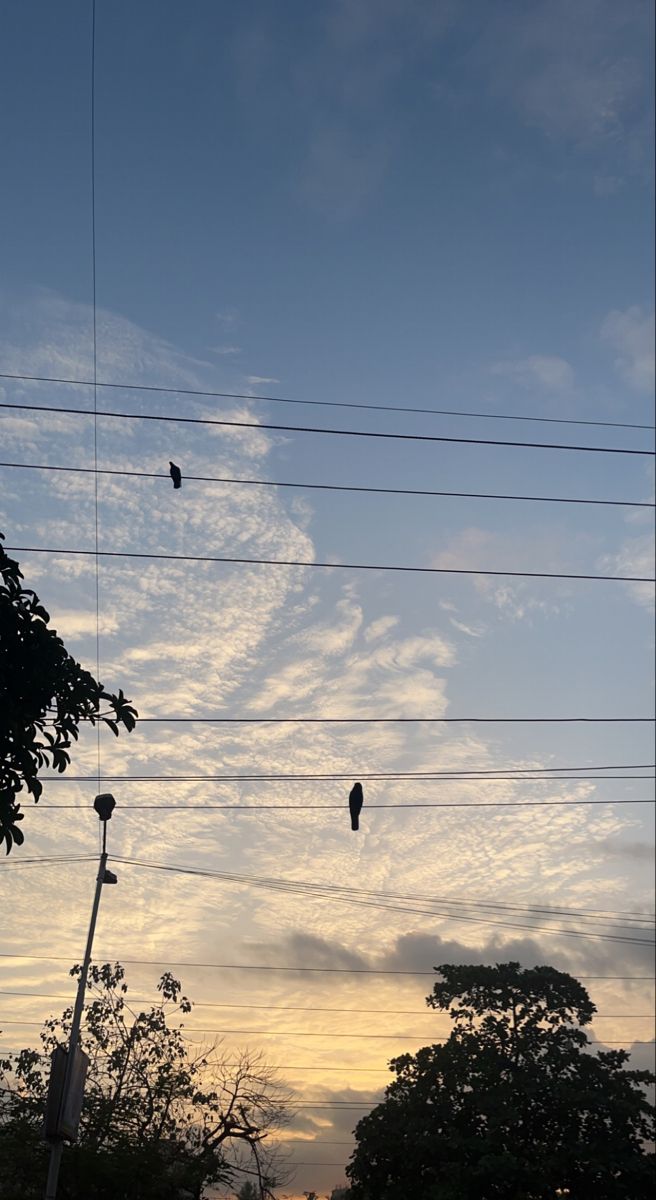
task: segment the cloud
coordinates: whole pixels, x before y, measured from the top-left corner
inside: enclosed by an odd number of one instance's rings
[[[492,374],[508,378],[525,388],[538,387],[546,391],[564,392],[572,388],[574,381],[574,373],[571,366],[562,357],[534,355],[520,359],[497,362],[490,368]]]
[[[230,327],[239,321],[239,315],[235,309],[226,309],[215,312],[215,318],[220,325],[224,327]]]
[[[625,539],[618,551],[605,554],[599,558],[597,565],[601,571],[620,575],[653,578],[654,574],[655,551],[654,534],[651,532]],[[647,582],[623,584],[628,593],[637,604],[650,610],[654,608],[654,584]]]
[[[368,206],[380,188],[403,137],[403,118],[399,105],[390,103],[397,87],[404,77],[414,86],[415,75],[448,28],[457,7],[448,0],[339,0],[324,11],[318,10],[315,49],[302,64],[295,64],[292,75],[301,111],[307,112],[306,140],[298,170],[297,189],[302,200],[319,215],[332,222],[346,222],[357,217]]]
[[[388,633],[400,622],[398,616],[389,615],[378,618],[370,623],[364,632],[364,637],[366,642],[374,641]]]
[[[449,619],[451,624],[459,631],[470,637],[479,638],[483,636],[485,632],[485,627],[468,625],[456,618],[450,617]]]
[[[653,863],[656,856],[656,846],[652,843],[640,841],[619,841],[615,839],[607,839],[603,845],[608,855],[625,857],[637,862]]]
[[[110,832],[112,853],[130,858],[400,893],[463,895],[498,898],[630,908],[646,895],[638,872],[607,852],[606,842],[637,837],[632,821],[611,805],[555,809],[413,809],[411,802],[517,800],[527,793],[513,782],[368,781],[360,836],[352,835],[347,808],[348,780],[224,780],[225,775],[416,770],[498,764],[501,744],[482,729],[473,735],[453,726],[398,724],[253,725],[169,722],[139,724],[131,736],[100,735],[103,773],[158,778],[107,781],[119,802]],[[343,586],[344,574],[264,566],[117,559],[100,561],[101,677],[108,686],[123,687],[145,717],[443,715],[449,710],[458,663],[457,611],[446,600],[418,614],[376,577]],[[644,974],[644,949],[591,942],[579,947],[557,936],[479,926],[452,918],[395,912],[223,881],[118,864],[119,886],[103,897],[96,946],[98,956],[174,963],[193,999],[270,1006],[279,1035],[264,1041],[268,1058],[327,1068],[309,1077],[325,1089],[348,1087],[350,1068],[382,1071],[399,1044],[331,1038],[344,1030],[344,1014],[288,1012],[273,1006],[370,1008],[360,1028],[390,1033],[380,1008],[421,1009],[429,978],[216,970],[198,964],[385,966],[385,962],[432,960],[520,952],[593,974]],[[100,546],[134,552],[313,559],[316,551],[308,519],[277,490],[185,481],[175,493],[169,479],[103,476],[99,481]],[[98,422],[100,462],[115,469],[164,473],[172,456],[188,475],[225,475],[267,478],[277,444],[261,429],[237,432],[134,421]],[[7,950],[48,955],[55,944],[74,960],[84,942],[94,870],[76,866],[39,867],[40,891],[32,871],[12,875],[12,921],[6,932]],[[94,545],[94,478],[34,471],[0,477],[7,539],[25,544]],[[97,852],[97,824],[87,810],[95,793],[95,730],[84,728],[74,751],[74,772],[90,779],[48,781],[42,805],[25,808],[30,853]],[[72,378],[85,372],[90,309],[39,295],[23,312],[2,352],[21,365],[61,363]],[[22,555],[27,587],[34,584],[85,664],[95,670],[94,558]],[[119,378],[202,388],[205,368],[128,320],[103,312],[103,355]],[[5,434],[9,459],[33,445],[38,461],[88,466],[93,462],[93,421],[58,413],[38,415]],[[561,534],[515,538],[472,527],[442,546],[440,552],[482,566],[479,553],[508,566],[557,557]],[[7,962],[8,985],[57,992],[70,988],[66,964]],[[530,791],[536,798],[595,796],[591,784],[544,783]],[[243,1010],[236,1042],[261,1045],[262,1014]],[[160,967],[131,964],[133,990],[151,996]],[[35,896],[48,893],[48,930],[33,921]],[[343,1117],[315,1112],[303,1128],[325,1130]],[[184,413],[210,416],[208,402],[188,397]],[[518,765],[534,763],[515,742],[503,756]],[[39,1020],[46,1005],[28,997],[19,1011]],[[120,401],[137,414],[153,405],[128,393]],[[175,416],[180,399],[161,396],[157,410]],[[37,385],[11,385],[11,396],[39,395]],[[529,589],[506,602],[527,609],[534,596]],[[621,999],[644,986],[610,984]],[[309,1052],[298,1031],[321,1032]],[[485,602],[502,605],[501,597],[477,587]],[[456,678],[458,697],[466,696],[466,679]],[[61,388],[65,404],[78,391]],[[302,1095],[314,1094],[306,1075]]]
[[[334,123],[315,128],[312,134],[305,162],[300,172],[300,191],[307,203],[321,215],[333,221],[346,222],[357,215],[380,185],[388,167],[392,150],[392,139],[388,133],[378,132],[372,136],[368,134],[358,135],[346,127],[341,128]]]
[[[238,355],[242,353],[241,347],[234,345],[220,345],[209,348],[211,353],[221,356],[229,356]]]
[[[549,139],[563,141],[616,164],[616,170],[605,168],[603,174],[616,176],[626,171],[643,171],[649,159],[650,127],[650,66],[647,47],[651,44],[651,8],[638,0],[629,0],[619,7],[613,0],[580,0],[574,5],[565,0],[541,0],[528,6],[520,2],[484,11],[484,27],[471,58],[472,66],[480,70],[493,94],[509,100],[527,125],[540,129]]]
[[[615,368],[622,379],[638,391],[653,394],[655,383],[654,312],[646,313],[637,305],[624,310],[612,310],[605,319],[601,328],[601,338],[618,354],[614,362]]]
[[[562,541],[559,537],[547,534],[538,539],[534,536],[513,536],[472,526],[452,536],[444,547],[431,557],[431,566],[445,569],[518,570],[568,570],[561,557]],[[563,601],[560,594],[553,590],[554,599],[546,600],[537,590],[531,581],[506,580],[480,574],[470,576],[473,585],[482,598],[493,604],[501,615],[512,620],[529,620],[535,616],[556,616],[561,610]]]

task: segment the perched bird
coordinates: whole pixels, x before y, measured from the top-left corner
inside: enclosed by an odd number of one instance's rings
[[[181,471],[179,467],[172,462],[169,463],[170,469],[170,474],[173,481],[174,489],[179,489],[181,486]]]
[[[361,783],[356,782],[350,792],[349,797],[349,807],[351,818],[351,827],[353,831],[359,830],[359,816],[363,806],[363,791]]]

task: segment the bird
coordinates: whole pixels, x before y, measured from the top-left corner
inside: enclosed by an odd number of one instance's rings
[[[349,797],[349,807],[351,818],[351,827],[353,831],[359,830],[359,816],[363,806],[363,791],[361,783],[356,782],[350,792]]]
[[[173,481],[174,489],[179,489],[181,486],[181,470],[176,464],[170,461],[169,463],[170,469],[170,475]]]

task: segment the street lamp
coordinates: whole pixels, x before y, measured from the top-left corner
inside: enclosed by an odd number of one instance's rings
[[[96,795],[94,806],[102,825],[102,844],[92,910],[84,958],[79,980],[69,1039],[68,1049],[59,1046],[53,1053],[45,1119],[44,1135],[51,1145],[45,1200],[56,1200],[58,1179],[63,1150],[64,1140],[76,1141],[84,1093],[84,1087],[89,1060],[80,1047],[80,1028],[85,996],[86,985],[101,894],[103,884],[117,884],[117,876],[106,867],[108,855],[106,848],[107,824],[116,805],[114,797],[109,793]]]

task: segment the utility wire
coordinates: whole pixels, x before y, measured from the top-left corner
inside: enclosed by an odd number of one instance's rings
[[[597,774],[519,777],[512,775],[493,775],[486,778],[479,776],[442,776],[386,775],[368,776],[360,772],[360,779],[372,778],[378,781],[393,781],[411,778],[420,783],[440,782],[441,783],[506,781],[528,783],[575,781],[636,781],[653,780],[655,775],[601,775]],[[353,780],[354,773],[337,776],[220,776],[126,776],[104,775],[105,779],[114,782],[158,783],[201,782],[236,783],[257,781],[266,783],[314,781],[324,783],[340,780]],[[654,803],[654,800],[632,799],[596,799],[533,801],[467,802],[380,804],[368,804],[368,808],[506,807],[521,806],[598,804],[603,803]],[[267,809],[344,809],[346,805],[314,805],[310,804],[292,805],[174,805],[159,804],[155,805],[128,805],[127,810],[140,808],[171,809],[203,808],[248,811]],[[43,782],[70,782],[95,783],[95,776],[49,776]],[[63,807],[75,808],[87,806],[40,805],[42,811]]]
[[[655,717],[616,717],[471,717],[467,716],[457,717],[259,717],[206,717],[192,716],[188,717],[162,716],[144,717],[140,716],[138,723],[227,724],[404,724],[449,724],[472,723],[501,724],[562,724],[585,723],[593,724],[626,723],[654,723]]]
[[[420,771],[354,771],[362,779],[424,779],[428,781],[454,779],[480,780],[501,778],[523,780],[569,778],[571,772],[573,777],[582,779],[591,778],[590,772],[653,770],[656,764],[610,764],[606,765],[513,767],[441,769],[434,768]],[[176,781],[199,782],[227,780],[232,781],[252,781],[347,780],[355,777],[353,768],[348,772],[312,772],[307,774],[294,772],[209,775],[113,775],[105,777],[114,781],[136,780],[141,781]],[[45,782],[90,781],[91,777],[56,774],[43,777]],[[622,776],[603,775],[594,777],[606,779],[626,778]],[[629,778],[642,779],[648,776],[634,776]]]
[[[435,979],[435,969],[427,971],[413,971],[394,969],[295,966],[274,964],[236,964],[162,960],[146,960],[121,957],[121,962],[126,965],[205,969],[261,971],[277,971],[293,973],[337,974],[376,976],[429,977]],[[0,951],[0,958],[33,961],[60,962],[68,963],[76,961],[76,951],[64,956],[37,954],[13,953]],[[609,981],[647,981],[654,982],[654,974],[646,975],[576,975],[580,981],[604,980]],[[116,959],[116,955],[96,955],[96,962],[99,958]]]
[[[110,419],[148,421],[277,432],[373,439],[440,444],[455,444],[582,452],[654,457],[655,451],[630,448],[573,444],[531,442],[438,435],[413,434],[286,425],[271,423],[238,421],[144,413],[131,413],[108,410],[97,410],[97,416]],[[25,411],[52,412],[81,416],[94,416],[95,412],[79,408],[1,402],[0,408]]]
[[[624,917],[628,923],[632,923],[651,926],[656,914],[649,912],[640,913],[635,910],[613,910],[566,907],[542,904],[508,903],[455,896],[418,895],[414,893],[380,892],[374,890],[314,882],[310,884],[295,880],[283,880],[273,877],[259,877],[232,872],[209,871],[203,868],[188,868],[184,869],[232,881],[283,884],[316,892],[324,892],[329,894],[342,893],[358,896],[414,901],[471,907],[475,909],[499,911],[531,916],[567,916],[589,921],[601,921],[606,924]],[[116,858],[116,861],[123,861],[137,865],[160,865],[140,863],[136,860]],[[44,862],[51,866],[51,859],[21,860],[36,863]],[[91,856],[84,856],[84,860],[93,860]],[[79,862],[80,859],[62,860]]]
[[[642,508],[655,509],[654,502],[566,497],[444,491],[421,489],[410,489],[368,486],[328,484],[192,475],[185,474],[185,483],[191,481],[276,488],[379,494],[515,501]],[[0,467],[86,474],[95,472],[96,468],[0,461]],[[97,474],[170,480],[170,474],[151,472],[98,468]]]
[[[93,0],[92,10],[90,99],[90,189],[91,211],[91,265],[92,287],[92,324],[93,400],[94,410],[93,433],[94,476],[94,520],[95,568],[96,646],[96,680],[100,681],[100,574],[99,549],[98,458],[98,398],[97,375],[97,298],[96,275],[96,209],[95,186],[95,67],[96,25],[96,8]],[[101,793],[101,743],[100,720],[96,724],[97,774],[98,792]],[[97,715],[100,711],[100,699],[98,699]]]
[[[359,403],[294,399],[286,397],[255,395],[248,393],[238,393],[115,382],[97,382],[99,388],[212,398],[238,399],[253,402],[279,403],[309,406],[433,415],[502,420],[526,421],[542,423],[651,430],[654,425],[606,421],[531,416],[520,414],[492,413]],[[48,377],[0,372],[0,378],[24,382],[44,382],[84,387],[91,386],[91,381],[58,377]]]
[[[186,1032],[208,1033],[226,1035],[240,1035],[286,1037],[302,1037],[332,1039],[384,1040],[391,1041],[406,1040],[417,1041],[427,1038],[427,1032],[410,1033],[375,1034],[367,1033],[313,1032],[297,1030],[274,1030],[190,1027],[185,1027]],[[630,1039],[617,1040],[595,1039],[588,1039],[588,1044],[625,1045]],[[0,1016],[0,1021],[6,1025],[37,1026],[43,1023],[36,1021],[10,1021]],[[196,1045],[201,1044],[180,1031],[184,1040]]]
[[[114,861],[139,868],[211,879],[218,882],[225,882],[277,891],[297,896],[328,900],[335,902],[393,912],[424,916],[467,923],[545,933],[588,940],[593,939],[610,942],[650,947],[655,943],[647,938],[641,938],[633,934],[615,934],[596,931],[592,932],[565,928],[496,920],[490,917],[476,917],[456,912],[395,905],[345,894],[341,891],[315,885],[305,885],[285,880],[268,879],[251,876],[239,876],[180,865],[162,864],[114,856]]]
[[[439,575],[475,576],[479,575],[524,578],[539,578],[627,582],[656,582],[655,577],[641,577],[621,575],[599,575],[588,573],[574,573],[504,570],[481,568],[434,567],[313,561],[301,560],[283,560],[264,558],[245,558],[233,556],[179,555],[168,553],[116,551],[103,550],[98,552],[101,557],[131,559],[161,560],[183,562],[206,562],[239,565],[263,565],[343,570],[382,571]],[[77,556],[94,556],[96,551],[82,549],[24,546],[6,546],[6,550],[21,552]]]
[[[441,1015],[427,1009],[415,1010],[391,1010],[384,1008],[356,1008],[338,1007],[274,1005],[267,1004],[263,1005],[245,1004],[238,1003],[193,1001],[193,1009],[204,1008],[236,1009],[243,1010],[335,1013],[397,1015],[420,1015],[439,1019]],[[0,995],[28,998],[41,998],[65,1000],[71,1005],[74,1001],[74,996],[53,993],[18,991],[0,989]],[[623,1019],[632,1020],[653,1018],[654,1012],[637,1014],[629,1013],[609,1014],[595,1013],[593,1022],[602,1019]],[[157,1007],[161,1004],[161,998],[129,997],[129,1005],[144,1004]],[[42,1022],[15,1022],[22,1024],[42,1024]],[[8,1024],[5,1018],[0,1018]]]
[[[654,804],[654,799],[596,799],[528,801],[417,803],[383,804],[367,803],[367,809],[390,809],[509,808],[534,808],[560,806],[565,807],[596,805]],[[245,815],[256,812],[267,811],[285,812],[302,810],[347,812],[346,804],[251,805],[222,805],[206,803],[202,804],[134,804],[120,807],[122,815],[140,811],[183,811],[187,812],[218,811],[230,811]],[[91,810],[92,806],[73,804],[54,805],[40,803],[37,810],[42,812]]]

